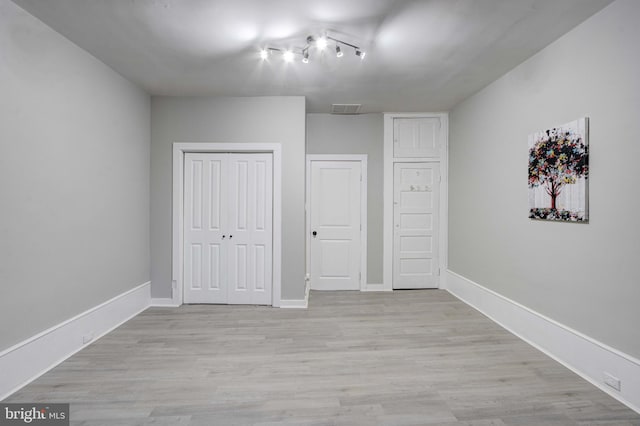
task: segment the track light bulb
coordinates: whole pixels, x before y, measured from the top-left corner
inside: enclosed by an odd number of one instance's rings
[[[339,58],[343,56],[344,52],[342,52],[340,46],[336,46],[336,56]]]
[[[356,55],[357,56],[361,58],[359,59],[364,59],[366,54],[366,52],[361,50],[357,49],[355,53]]]
[[[303,53],[303,57],[302,62],[306,64],[309,63],[309,54],[307,50],[305,49]]]
[[[266,60],[268,58],[269,54],[269,52],[265,49],[261,49],[259,55],[260,53],[260,57],[262,60]]]
[[[283,53],[283,57],[284,61],[288,63],[292,62],[294,58],[294,54],[292,51],[288,50]]]
[[[326,38],[324,37],[319,37],[316,41],[316,45],[319,50],[322,50],[326,48],[328,43]]]

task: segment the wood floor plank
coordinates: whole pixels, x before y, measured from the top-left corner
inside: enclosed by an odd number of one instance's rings
[[[441,426],[598,425],[640,425],[640,416],[442,290],[383,293],[337,292],[312,292],[309,310],[289,310],[252,306],[190,305],[177,308],[151,308],[112,332],[5,400],[9,402],[70,402],[73,426],[119,425],[226,425],[437,425]]]

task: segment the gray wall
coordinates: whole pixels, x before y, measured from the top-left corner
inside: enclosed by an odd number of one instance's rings
[[[153,297],[171,297],[172,163],[172,143],[177,142],[259,143],[280,143],[282,147],[283,162],[282,179],[282,233],[283,256],[282,269],[282,299],[304,299],[305,253],[304,213],[305,167],[305,97],[258,97],[254,98],[194,97],[152,97],[151,142],[151,269]]]
[[[367,223],[368,227],[367,238],[367,282],[374,284],[381,284],[383,280],[382,273],[383,239],[383,192],[383,114],[345,115],[316,114],[307,114],[307,154],[368,154],[368,160]]]
[[[0,339],[0,351],[149,280],[149,189],[150,101],[147,95],[90,55],[9,1],[0,0]]]
[[[640,155],[640,52],[637,45],[640,38],[640,1],[618,0],[474,96],[455,107],[450,117],[449,269],[602,342],[636,357],[640,357],[640,274],[637,267],[640,254],[640,208],[638,162]],[[590,224],[578,224],[532,221],[528,219],[527,174],[527,137],[530,133],[574,120],[584,116],[590,117]]]

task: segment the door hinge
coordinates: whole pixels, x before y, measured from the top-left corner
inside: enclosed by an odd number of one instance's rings
[[[362,281],[361,272],[359,272],[359,282],[361,282]]]
[[[440,268],[438,268],[437,275],[440,276]]]
[[[442,176],[440,175],[438,175],[438,182],[441,182],[442,180]]]

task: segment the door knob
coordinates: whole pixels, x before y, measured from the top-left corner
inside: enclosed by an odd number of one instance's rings
[[[312,234],[313,237],[316,237],[317,236],[317,232],[315,231],[313,231]]]
[[[229,235],[230,240],[233,236],[231,235]]]
[[[222,239],[225,239],[226,235],[222,235]]]

